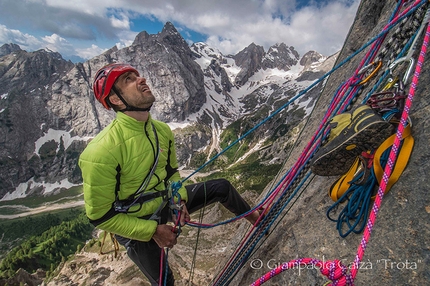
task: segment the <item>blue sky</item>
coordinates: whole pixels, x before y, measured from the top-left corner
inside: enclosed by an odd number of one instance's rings
[[[267,49],[274,44],[283,42],[296,48],[301,55],[312,49],[326,55],[331,55],[340,49],[352,23],[360,1],[354,0],[208,0],[66,0],[0,0],[0,46],[6,43],[15,43],[20,45],[22,49],[29,51],[46,48],[61,53],[65,59],[89,59],[116,45],[120,48],[130,45],[139,32],[146,31],[150,34],[159,33],[167,21],[172,22],[187,42],[204,42],[226,54],[235,54],[253,42]]]

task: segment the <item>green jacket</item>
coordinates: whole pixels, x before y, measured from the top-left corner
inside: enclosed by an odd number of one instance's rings
[[[175,182],[180,181],[180,176],[177,170],[178,166],[173,133],[167,124],[150,118],[147,122],[141,122],[118,111],[116,118],[90,142],[80,156],[79,163],[82,172],[85,206],[86,213],[89,219],[93,221],[99,220],[98,228],[129,238],[142,241],[149,241],[155,232],[157,225],[157,221],[140,219],[143,216],[153,214],[163,201],[160,197],[144,203],[140,210],[136,207],[131,208],[129,213],[113,213],[113,205],[116,195],[117,173],[120,181],[118,196],[121,201],[133,195],[139,188],[154,162],[156,142],[152,124],[155,128],[159,143],[159,162],[146,190],[151,192],[166,190],[165,179],[170,175],[168,181]],[[182,200],[187,200],[187,194],[185,188],[181,187],[179,191]]]

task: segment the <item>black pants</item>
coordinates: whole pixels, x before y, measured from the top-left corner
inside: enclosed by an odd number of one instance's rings
[[[215,202],[219,202],[231,212],[238,216],[250,210],[250,206],[244,200],[230,182],[224,179],[218,179],[200,183],[194,184],[186,186],[188,195],[187,208],[190,214],[204,207]],[[128,256],[139,268],[149,280],[152,286],[159,285],[160,267],[160,262],[162,254],[162,250],[153,239],[147,242],[132,240],[128,240],[121,237],[117,236],[118,241],[126,247]],[[166,277],[166,285],[170,286],[174,285],[174,278],[167,261],[163,261],[163,277]],[[167,220],[167,216],[168,208],[163,216],[165,221],[162,221],[164,224]],[[167,268],[167,275],[164,273]]]

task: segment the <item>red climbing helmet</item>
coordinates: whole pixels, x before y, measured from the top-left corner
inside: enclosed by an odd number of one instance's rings
[[[99,69],[94,78],[93,87],[94,94],[96,98],[107,110],[111,109],[106,100],[114,84],[118,77],[127,72],[133,72],[139,75],[139,72],[129,64],[113,63],[114,64],[109,64]]]

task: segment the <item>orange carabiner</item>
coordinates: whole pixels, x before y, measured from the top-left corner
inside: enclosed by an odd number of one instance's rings
[[[382,65],[382,61],[378,61],[377,63],[373,62],[369,65],[365,67],[361,70],[360,70],[359,74],[364,72],[368,70],[370,67],[374,67],[373,71],[365,78],[362,80],[361,80],[359,84],[361,85],[365,84],[378,72]]]

